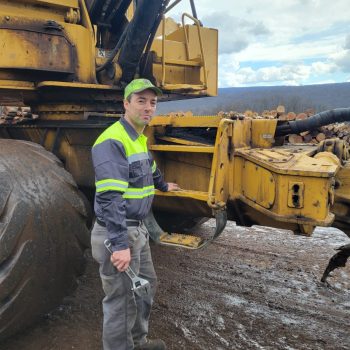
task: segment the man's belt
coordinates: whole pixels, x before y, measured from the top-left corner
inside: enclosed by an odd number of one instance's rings
[[[141,225],[141,221],[140,220],[126,219],[126,226],[129,227],[137,227]],[[96,221],[100,226],[105,227],[106,227],[106,223],[97,218],[96,217]]]

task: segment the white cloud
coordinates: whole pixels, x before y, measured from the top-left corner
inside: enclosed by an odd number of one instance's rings
[[[290,85],[317,83],[324,81],[344,81],[349,78],[350,66],[350,23],[348,19],[349,0],[333,0],[331,4],[325,0],[267,0],[263,1],[249,0],[232,2],[231,0],[202,0],[196,2],[197,11],[205,26],[219,28],[219,86],[261,85],[267,84]],[[189,2],[183,1],[181,11],[190,12]]]
[[[347,35],[345,39],[344,50],[340,51],[332,56],[334,62],[341,71],[346,72],[350,72],[350,35]]]
[[[219,40],[219,50],[221,54],[236,52],[240,52],[254,42],[269,35],[270,32],[266,26],[260,21],[249,21],[244,18],[239,18],[231,15],[226,12],[215,12],[208,15],[203,18],[203,23],[209,27],[214,27],[218,24],[220,24]]]
[[[346,36],[345,41],[344,49],[350,49],[350,34]]]
[[[273,66],[254,69],[250,67],[236,69],[234,72],[230,71],[219,71],[220,77],[220,87],[237,86],[266,85],[300,85],[305,83],[310,77],[321,76],[332,72],[337,68],[333,62],[326,63],[324,62],[315,62],[310,65],[297,63],[293,64],[287,64],[280,66]]]

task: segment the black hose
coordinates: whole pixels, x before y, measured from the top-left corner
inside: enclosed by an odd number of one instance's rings
[[[136,8],[132,21],[129,23],[127,33],[118,58],[118,63],[122,70],[122,74],[121,81],[127,83],[133,79],[146,44],[155,22],[163,4],[163,0],[140,0]]]
[[[116,23],[120,23],[121,21],[122,16],[124,16],[129,6],[130,6],[131,0],[122,0],[118,5],[114,7],[110,14],[109,14],[107,18],[106,23],[112,23],[112,21]]]
[[[197,19],[198,21],[198,18],[195,5],[194,0],[190,0],[190,3],[193,17]]]
[[[96,67],[96,72],[100,72],[108,67],[111,63],[117,54],[124,42],[130,23],[125,27],[125,28],[116,45],[111,52],[107,60],[100,66]],[[131,0],[123,0],[118,7],[117,12],[125,13],[125,12],[130,4]],[[111,18],[108,19],[111,20]]]
[[[116,45],[112,51],[109,57],[106,62],[96,68],[96,72],[99,72],[107,68],[107,66],[111,63],[118,52],[124,41],[126,36],[129,25],[124,29],[124,30]]]
[[[167,6],[169,4],[170,0],[165,0],[167,1],[164,1],[162,6],[159,12],[156,20],[150,34],[145,51],[144,55],[145,59],[144,58],[140,72],[141,76],[143,76],[145,72],[145,70],[148,64],[149,59],[150,49],[154,39],[156,33],[164,14]]]
[[[337,109],[329,110],[314,115],[308,119],[292,121],[277,126],[275,134],[276,137],[280,136],[284,136],[290,134],[298,134],[302,132],[307,131],[313,130],[323,126],[339,122],[350,121],[350,108],[339,108]]]

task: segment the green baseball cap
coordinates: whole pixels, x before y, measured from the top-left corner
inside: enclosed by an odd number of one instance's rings
[[[162,91],[157,87],[152,84],[148,79],[134,79],[125,87],[124,94],[124,99],[126,99],[133,93],[138,93],[147,89],[151,89],[155,92],[157,96],[161,96],[162,95]]]

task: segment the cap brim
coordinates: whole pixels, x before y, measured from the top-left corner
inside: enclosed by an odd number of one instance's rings
[[[162,90],[155,86],[151,87],[147,87],[136,90],[131,93],[137,93],[147,90],[151,90],[155,92],[157,96],[162,96],[163,94]]]

